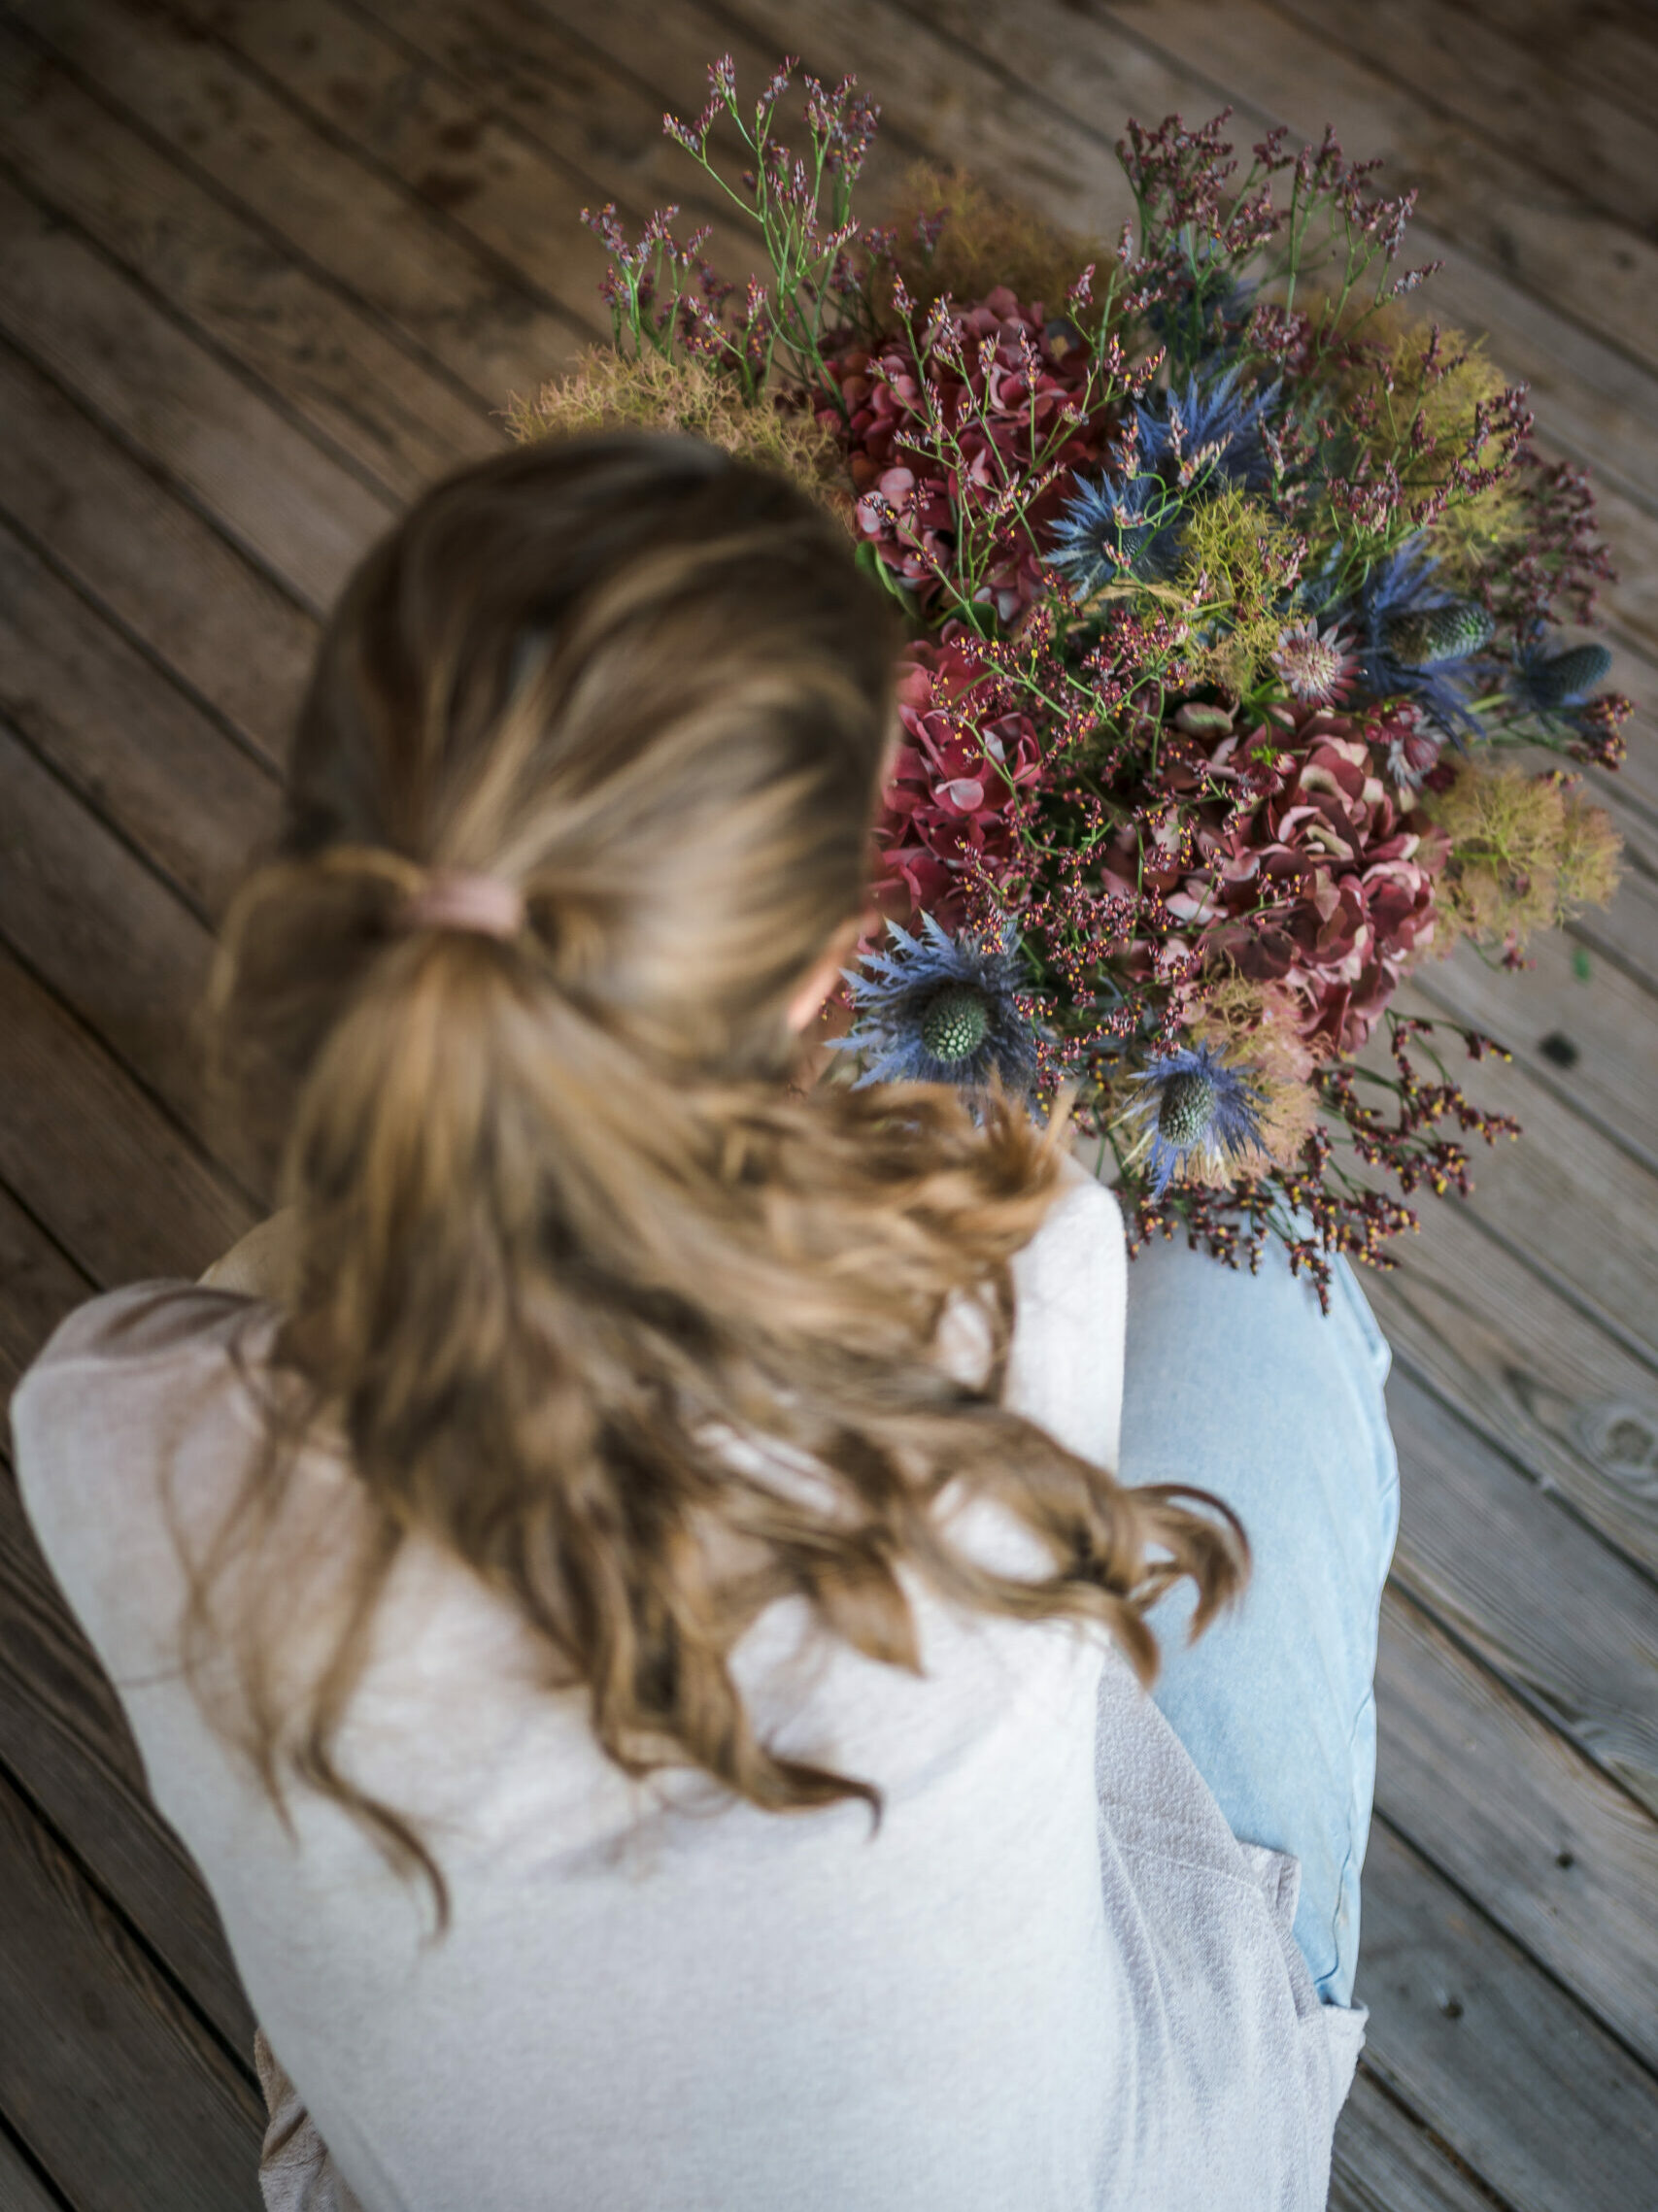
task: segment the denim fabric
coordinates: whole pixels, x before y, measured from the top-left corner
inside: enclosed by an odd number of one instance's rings
[[[1380,1597],[1398,1528],[1398,1468],[1382,1397],[1391,1354],[1347,1264],[1337,1262],[1328,1318],[1307,1280],[1292,1278],[1282,1247],[1273,1241],[1256,1277],[1224,1266],[1178,1242],[1144,1249],[1129,1269],[1128,1336],[1121,1471],[1126,1483],[1183,1480],[1221,1495],[1240,1516],[1253,1548],[1253,1575],[1241,1604],[1188,1646],[1192,1590],[1182,1584],[1148,1616],[1164,1654],[1154,1698],[1195,1761],[1239,1841],[1294,1854],[1303,1867],[1295,1932],[1324,2002],[1350,2005],[1359,1940],[1359,1883],[1370,1819],[1375,1764],[1374,1667]]]

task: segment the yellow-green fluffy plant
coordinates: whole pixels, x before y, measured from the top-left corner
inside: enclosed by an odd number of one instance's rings
[[[1484,943],[1521,950],[1534,933],[1564,923],[1585,906],[1607,904],[1617,885],[1619,841],[1607,815],[1553,772],[1537,777],[1514,765],[1466,759],[1448,788],[1426,799],[1426,812],[1447,832],[1451,847],[1441,896],[1466,933]]]
[[[1344,398],[1375,411],[1368,440],[1372,464],[1396,469],[1407,498],[1419,499],[1447,486],[1456,460],[1490,469],[1501,456],[1495,436],[1474,443],[1479,406],[1495,401],[1506,389],[1506,378],[1485,351],[1484,341],[1424,323],[1396,302],[1371,309],[1348,335],[1353,362],[1343,378]],[[1425,534],[1446,586],[1466,589],[1479,573],[1526,535],[1527,519],[1519,490],[1511,476],[1473,493],[1453,491],[1442,515],[1429,523]]]
[[[1188,512],[1181,525],[1181,563],[1175,585],[1188,604],[1198,602],[1188,660],[1196,682],[1206,682],[1233,692],[1247,690],[1283,629],[1282,593],[1298,575],[1304,547],[1297,533],[1266,506],[1234,486],[1212,496],[1200,500]]]
[[[545,385],[531,400],[514,395],[505,411],[509,430],[520,441],[611,430],[659,430],[697,436],[743,459],[789,476],[852,526],[854,509],[837,442],[830,430],[806,412],[786,411],[768,403],[749,406],[733,382],[697,357],[683,354],[671,359],[651,352],[628,359],[606,346],[588,350],[569,373]]]
[[[1063,314],[1067,290],[1091,262],[1097,264],[1101,280],[1113,254],[1003,201],[963,170],[923,163],[909,170],[894,212],[896,268],[914,297],[928,305],[946,292],[958,304],[980,299],[998,286],[1010,289],[1023,304],[1040,301],[1051,317]],[[936,243],[930,253],[916,233],[917,220],[940,219]]]

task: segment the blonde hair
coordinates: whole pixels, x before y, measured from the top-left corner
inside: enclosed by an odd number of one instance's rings
[[[464,472],[430,492],[361,565],[327,630],[298,731],[283,851],[244,886],[227,919],[208,1006],[213,1067],[224,1108],[262,1132],[298,1223],[295,1282],[273,1345],[271,1380],[298,1384],[224,1535],[196,1572],[186,1648],[235,1647],[249,1747],[276,1802],[293,1772],[353,1809],[402,1871],[424,1870],[445,1918],[443,1876],[406,1818],[356,1790],[333,1755],[390,1566],[412,1532],[430,1537],[514,1604],[545,1648],[548,1685],[583,1686],[596,1742],[627,1773],[689,1763],[761,1808],[803,1808],[875,1791],[758,1741],[727,1663],[741,1632],[770,1601],[796,1594],[863,1654],[915,1666],[914,1621],[896,1569],[906,1562],[946,1597],[998,1614],[1103,1623],[1148,1681],[1157,1660],[1144,1611],[1176,1579],[1196,1580],[1201,1626],[1240,1582],[1246,1557],[1235,1522],[1193,1511],[1176,1486],[1128,1491],[998,1402],[1013,1312],[1008,1261],[1035,1231],[1056,1190],[1058,1135],[994,1098],[978,1120],[948,1090],[792,1087],[787,1005],[837,928],[861,911],[891,714],[896,629],[831,519],[788,483],[693,439],[629,434],[544,441]],[[280,1518],[298,1442],[325,1418],[339,1426],[377,1534],[340,1582],[322,1667],[294,1713],[272,1687],[295,1594],[217,1620],[214,1586],[234,1550],[247,1561]],[[1053,1572],[1029,1583],[989,1572],[952,1543],[932,1506],[950,1481],[1000,1499],[1045,1547]],[[526,922],[513,939],[398,922],[430,869],[490,872],[521,891]],[[809,1455],[834,1502],[811,1506],[738,1469],[718,1438],[735,1431]],[[934,1349],[947,1301],[977,1294],[993,1313],[991,1370],[978,1387],[950,1379]]]

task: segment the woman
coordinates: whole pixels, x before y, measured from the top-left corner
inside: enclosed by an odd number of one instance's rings
[[[1033,2208],[1319,2205],[1364,2021],[1349,2000],[1370,1783],[1370,1681],[1393,1510],[1378,1336],[1346,1274],[1330,1323],[1279,1262],[1254,1281],[1167,1249],[1134,1269],[1124,1402],[1125,1257],[1115,1202],[1015,1106],[920,1089],[800,1089],[801,1046],[864,914],[867,841],[890,741],[894,629],[831,525],[790,487],[694,441],[628,436],[528,448],[439,486],[367,559],[329,627],[298,732],[282,857],[253,874],[229,914],[210,1005],[214,1061],[230,1109],[281,1160],[288,1212],[195,1286],[147,1283],[91,1301],[59,1328],[15,1400],[23,1492],[47,1552],[123,1696],[156,1798],[203,1867],[263,2030],[269,2203],[423,2208]]]

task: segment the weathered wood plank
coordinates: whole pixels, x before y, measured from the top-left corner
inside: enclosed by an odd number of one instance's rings
[[[0,1029],[8,1043],[0,1058],[0,1176],[89,1278],[108,1286],[135,1279],[196,1276],[254,1224],[255,1210],[10,955],[0,950]]]
[[[239,212],[78,84],[58,57],[11,25],[0,25],[0,126],[7,157],[29,189],[70,218],[150,289],[286,401],[295,419],[401,500],[460,462],[497,449],[504,435],[479,402],[465,397],[385,324],[298,260],[266,226]]]
[[[1388,1405],[1403,1470],[1403,1513],[1393,1578],[1649,1809],[1658,1809],[1658,1613],[1649,1580],[1572,1518],[1407,1374],[1396,1372],[1388,1387]]]
[[[681,207],[681,229],[710,225],[708,256],[734,277],[757,265],[758,233],[734,220],[729,204],[662,133],[662,104],[628,70],[608,65],[591,42],[543,12],[516,9],[488,17],[464,0],[344,0],[355,18],[371,18],[402,53],[419,56],[444,87],[446,108],[410,117],[416,128],[397,164],[412,180],[460,146],[480,182],[463,205],[466,224],[584,315],[606,318],[596,289],[608,256],[586,244],[572,259],[570,227],[584,205],[615,200],[635,220],[653,206],[671,202]],[[355,76],[384,76],[386,60],[355,47]],[[545,171],[550,161],[558,171],[558,198],[549,206]],[[337,0],[306,0],[306,5],[338,17]]]
[[[1658,137],[1650,116],[1618,104],[1607,84],[1541,60],[1498,24],[1480,20],[1479,11],[1442,5],[1444,0],[1273,0],[1314,69],[1324,68],[1332,46],[1360,62],[1419,115],[1418,133],[1424,137],[1441,118],[1452,117],[1507,157],[1497,174],[1468,180],[1466,190],[1481,184],[1500,220],[1506,213],[1504,182],[1515,172],[1546,174],[1573,200],[1599,209],[1616,223],[1650,236],[1658,230]],[[1647,50],[1647,95],[1658,95],[1658,56]]]
[[[532,140],[519,124],[515,104],[498,111],[456,83],[447,68],[412,50],[399,9],[387,18],[387,28],[324,0],[179,0],[310,116],[396,178],[423,202],[450,217],[479,245],[520,273],[526,286],[597,337],[609,324],[597,291],[609,255],[580,219],[583,205],[618,195],[619,184],[584,176],[571,165],[562,134]],[[589,61],[588,99],[608,107],[608,86]],[[636,93],[626,104],[634,129],[642,119]],[[700,196],[694,189],[681,196],[689,206]]]
[[[0,1760],[234,2050],[251,2057],[254,2022],[228,1953],[217,1911],[186,1852],[151,1804],[137,1750],[113,1690],[51,1577],[27,1523],[10,1467],[0,1464]]]
[[[1604,94],[1644,120],[1651,115],[1658,79],[1658,24],[1642,0],[1461,0],[1466,10],[1528,50],[1552,74],[1565,81]]]
[[[1422,2128],[1413,2123],[1361,2061],[1349,2097],[1338,2119],[1334,2145],[1329,2212],[1492,2212],[1501,2200],[1455,2166]]]
[[[317,634],[316,621],[83,415],[38,372],[10,351],[0,346],[0,406],[9,433],[0,444],[0,508],[85,591],[94,596],[228,721],[251,749],[280,760],[308,671]]]
[[[216,38],[203,11],[160,5],[136,10],[110,0],[21,0],[13,13],[122,114],[164,142],[196,176],[210,179],[308,262],[337,282],[487,408],[501,406],[510,389],[527,387],[597,329],[539,300],[508,269],[382,172],[322,132]]]
[[[232,1129],[209,1130],[205,1118],[193,1019],[213,956],[213,934],[80,800],[0,723],[0,938],[4,938],[205,1147],[219,1151],[230,1171],[252,1187],[254,1164]]]
[[[1658,1360],[1658,1253],[1628,1233],[1630,1223],[1658,1219],[1658,1177],[1600,1133],[1518,1064],[1506,1065],[1488,1058],[1469,1071],[1469,1090],[1480,1107],[1516,1116],[1524,1133],[1519,1141],[1472,1142],[1472,1197],[1422,1203],[1467,1204],[1494,1237],[1517,1253],[1538,1272],[1583,1303],[1614,1337],[1647,1361]],[[1434,1018],[1438,1009],[1411,985],[1395,997],[1398,1012]],[[1386,1065],[1385,1050],[1374,1037],[1362,1058]]]
[[[280,798],[275,769],[241,750],[12,532],[0,524],[0,711],[35,752],[150,856],[200,915],[220,911],[245,860],[273,834]]]
[[[0,2125],[0,2205],[6,2206],[6,2212],[63,2212],[64,2199],[50,2191],[2,2125]]]
[[[586,181],[589,193],[641,211],[667,201],[697,205],[697,171],[662,135],[662,99],[645,87],[634,71],[609,63],[580,26],[568,27],[542,7],[479,8],[470,0],[349,0],[355,15],[367,17],[490,102],[493,111],[569,162]],[[601,256],[589,265],[593,282],[602,271]]]
[[[1376,1801],[1389,1823],[1530,1954],[1579,1994],[1580,2001],[1650,2065],[1658,2063],[1658,1921],[1650,1908],[1658,1891],[1658,1822],[1462,1652],[1414,1606],[1390,1588],[1384,1598],[1376,1679],[1379,1740]]]
[[[37,1820],[10,1783],[0,1776],[0,2101],[13,2128],[72,2201],[105,2212],[254,2212],[263,2112],[257,2091],[197,2021],[138,1941]]]
[[[26,355],[188,492],[239,545],[319,616],[329,606],[364,550],[392,520],[398,504],[333,458],[151,302],[139,287],[22,194],[0,178],[0,327]]]
[[[0,1410],[8,1403],[17,1379],[66,1313],[94,1293],[96,1286],[70,1261],[5,1190],[0,1188]]]
[[[1541,1086],[1658,1169],[1658,1101],[1648,1071],[1658,1060],[1658,997],[1608,961],[1583,957],[1583,948],[1562,932],[1551,932],[1528,946],[1528,971],[1518,976],[1487,964],[1466,941],[1449,959],[1419,968],[1412,980],[1416,989],[1449,1016],[1496,1037]],[[1623,893],[1618,903],[1627,909],[1640,890]],[[1470,1082],[1478,1089],[1478,1070],[1470,1070]],[[1604,918],[1598,911],[1588,918],[1591,927]],[[1658,968],[1658,940],[1650,948]]]
[[[1363,1930],[1356,1995],[1370,2009],[1365,2061],[1517,2212],[1623,2212],[1651,2200],[1651,2178],[1658,2165],[1658,2083],[1401,1839],[1380,1823],[1372,1831],[1364,1876]]]
[[[1544,1488],[1555,1491],[1608,1541],[1658,1575],[1658,1384],[1649,1365],[1636,1358],[1458,1208],[1428,1202],[1420,1208],[1421,1230],[1400,1247],[1397,1270],[1384,1275],[1366,1272],[1363,1287],[1390,1342],[1413,1374]]]

